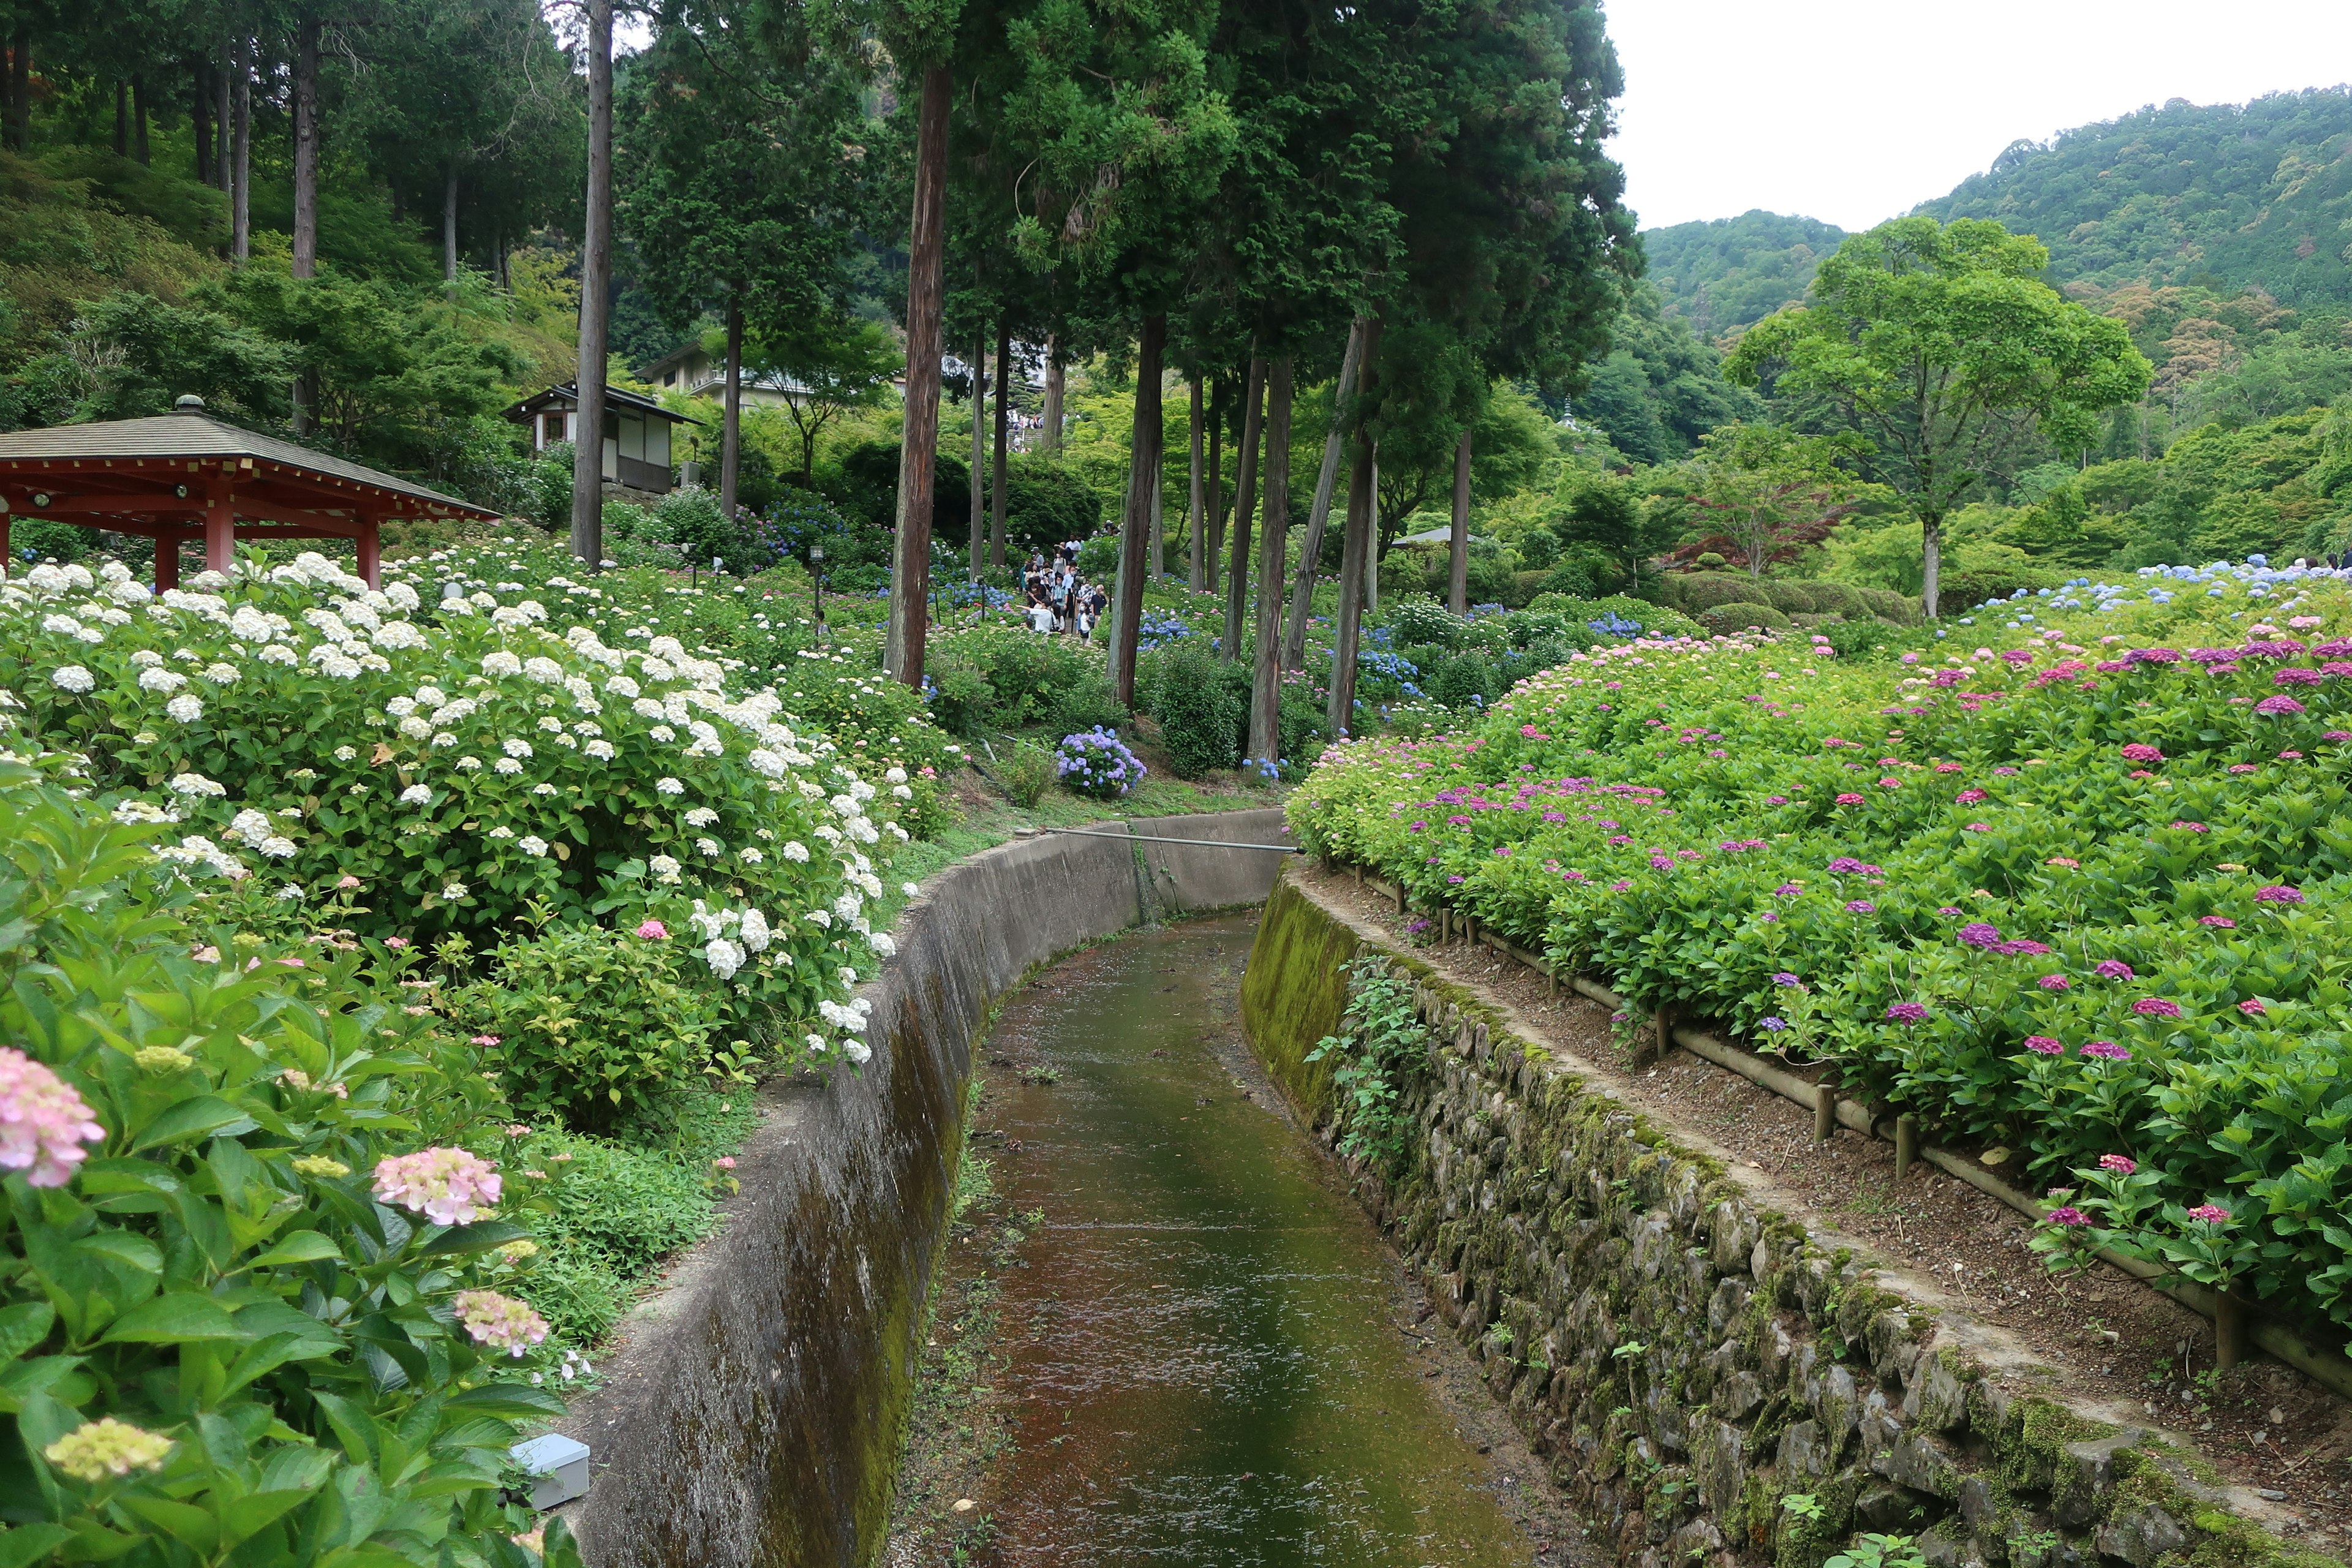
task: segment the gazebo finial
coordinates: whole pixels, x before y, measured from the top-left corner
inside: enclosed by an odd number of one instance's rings
[[[180,413],[188,414],[200,414],[205,412],[205,405],[203,397],[193,394],[183,394],[175,401],[175,410]]]

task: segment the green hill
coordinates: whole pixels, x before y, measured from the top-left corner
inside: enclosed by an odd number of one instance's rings
[[[1641,235],[1648,260],[1647,277],[1698,335],[1707,339],[1751,323],[1803,297],[1819,260],[1834,251],[1847,233],[1834,225],[1752,209],[1738,217],[1683,224],[1646,230]]]
[[[2294,307],[2352,300],[2352,89],[2337,87],[2273,95],[2244,105],[2196,106],[2181,100],[2063,132],[2047,144],[2015,142],[1985,172],[1917,210],[1939,218],[1988,217],[2040,237],[2052,251],[2051,279],[2111,288],[2135,281],[2231,289],[2254,288]]]

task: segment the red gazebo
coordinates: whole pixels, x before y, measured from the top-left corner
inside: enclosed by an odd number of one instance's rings
[[[174,414],[0,434],[0,560],[7,555],[9,521],[24,516],[152,538],[155,542],[154,584],[158,591],[178,585],[180,544],[201,538],[208,569],[226,572],[232,563],[234,540],[254,538],[344,538],[355,542],[360,574],[373,586],[380,585],[379,524],[395,519],[473,517],[494,521],[499,513],[365,467],[224,423],[206,415],[201,398],[183,396]]]

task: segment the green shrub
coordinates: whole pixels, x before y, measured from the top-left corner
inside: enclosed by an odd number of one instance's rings
[[[21,518],[14,520],[9,533],[9,551],[16,563],[30,563],[48,560],[70,562],[81,560],[96,535],[89,530],[42,518]]]
[[[1381,622],[1391,628],[1394,642],[1399,646],[1412,645],[1451,648],[1455,643],[1465,625],[1442,604],[1426,596],[1402,599],[1383,607]]]
[[[1492,664],[1477,653],[1461,653],[1445,658],[1433,670],[1423,687],[1431,699],[1451,709],[1463,709],[1490,703],[1504,689]]]
[[[31,767],[0,763],[0,977],[1,1096],[25,1110],[41,1157],[0,1183],[0,1345],[8,1352],[5,1556],[14,1563],[99,1559],[134,1568],[234,1563],[467,1562],[518,1568],[536,1561],[509,1539],[529,1524],[497,1485],[521,1424],[562,1414],[562,1400],[532,1384],[547,1327],[510,1294],[529,1269],[502,1250],[545,1205],[545,1185],[508,1158],[507,1111],[463,1042],[401,990],[404,957],[376,943],[316,943],[292,952],[235,937],[242,911],[269,901],[267,889],[220,889],[209,902],[151,852],[159,827],[124,825]],[[551,1552],[576,1563],[560,1530]]]
[[[1567,560],[1553,564],[1546,572],[1539,586],[1538,596],[1556,594],[1582,598],[1593,596],[1596,585],[1583,564],[1574,560]]]
[[[1757,627],[1768,629],[1784,629],[1793,625],[1786,614],[1767,605],[1741,602],[1732,602],[1716,605],[1700,612],[1698,622],[1710,634],[1723,635]]]
[[[1194,780],[1213,770],[1234,767],[1239,758],[1237,740],[1246,715],[1244,706],[1235,700],[1218,660],[1202,647],[1180,642],[1153,655],[1149,689],[1150,713],[1160,725],[1162,743],[1170,752],[1176,776]]]
[[[999,698],[987,671],[977,663],[967,649],[950,645],[927,654],[924,672],[934,691],[930,715],[943,729],[967,741],[979,739],[995,718]]]
[[[678,1086],[701,1067],[711,1025],[698,996],[678,984],[673,942],[589,925],[562,925],[501,944],[493,953],[487,979],[461,988],[454,998],[471,1028],[496,1040],[496,1054],[514,1104],[530,1114],[557,1113],[576,1129],[601,1131]]]
[[[1028,742],[1012,742],[1000,752],[996,779],[1013,803],[1024,809],[1034,809],[1058,781],[1057,762],[1053,752]]]
[[[1116,728],[1129,721],[1130,716],[1107,675],[1090,667],[1055,695],[1047,726],[1055,737],[1101,728]]]
[[[1912,640],[1913,634],[1874,618],[1829,622],[1820,629],[1841,658],[1858,659],[1886,656],[1899,651]]]

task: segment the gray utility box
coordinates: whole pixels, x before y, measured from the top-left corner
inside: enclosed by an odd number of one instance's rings
[[[509,1457],[533,1479],[529,1501],[534,1509],[546,1510],[584,1495],[590,1485],[590,1447],[561,1433],[550,1433],[511,1447]]]

